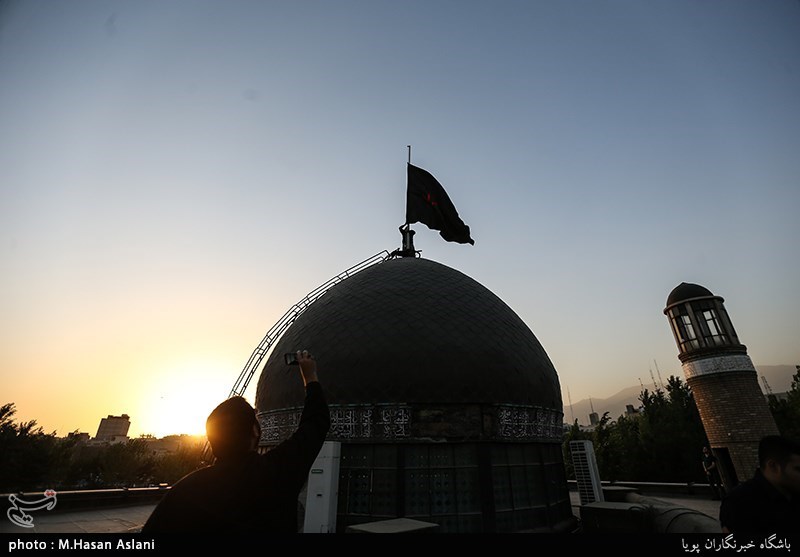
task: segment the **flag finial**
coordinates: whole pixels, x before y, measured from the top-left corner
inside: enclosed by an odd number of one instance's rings
[[[411,229],[409,224],[404,224],[399,227],[399,230],[402,236],[402,243],[401,248],[395,250],[390,254],[390,258],[401,257],[416,257],[419,252],[414,248],[413,238],[415,231]]]

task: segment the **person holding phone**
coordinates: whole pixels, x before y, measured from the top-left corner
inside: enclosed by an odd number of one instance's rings
[[[306,394],[303,412],[297,429],[293,435],[265,454],[256,452],[260,431],[254,408],[242,397],[232,397],[218,405],[210,414],[206,424],[207,436],[216,460],[213,465],[194,471],[177,482],[158,504],[142,528],[141,533],[217,533],[228,532],[289,533],[298,531],[297,514],[297,500],[311,467],[323,444],[330,425],[329,410],[318,378],[316,360],[306,349],[295,353]]]

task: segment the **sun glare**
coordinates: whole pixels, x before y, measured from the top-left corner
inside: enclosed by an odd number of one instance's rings
[[[159,437],[176,434],[205,435],[205,421],[211,410],[226,398],[237,376],[226,368],[230,365],[203,361],[192,361],[170,366],[167,371],[161,373],[148,391],[142,394],[138,421],[132,415],[132,425],[133,435],[150,434]]]

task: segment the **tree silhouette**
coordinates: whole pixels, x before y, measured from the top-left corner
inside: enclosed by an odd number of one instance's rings
[[[132,439],[124,443],[100,445],[89,445],[78,442],[77,437],[57,438],[55,432],[46,435],[36,421],[15,423],[16,408],[14,402],[0,406],[0,494],[27,491],[43,491],[50,488],[60,491],[75,489],[145,486],[163,482],[173,483],[199,466],[202,461],[202,442],[189,446],[180,446],[176,452],[160,455],[151,454],[146,438]]]
[[[800,440],[800,366],[796,366],[796,372],[793,377],[790,389],[785,399],[779,399],[774,395],[768,395],[769,406],[778,428],[782,435],[796,440]]]
[[[49,472],[58,458],[58,443],[54,433],[46,435],[34,420],[26,422],[14,423],[13,418],[16,413],[15,403],[7,403],[0,407],[0,491],[16,491],[36,489],[46,490],[45,481]]]
[[[615,422],[606,412],[592,432],[581,432],[576,421],[565,437],[564,451],[568,477],[574,478],[568,444],[571,439],[592,439],[601,479],[612,481],[648,481],[677,482],[706,481],[700,462],[702,448],[707,442],[705,434],[691,390],[680,378],[672,376],[668,379],[666,390],[658,389],[651,391],[644,389],[640,394],[640,413],[630,416],[620,416]]]

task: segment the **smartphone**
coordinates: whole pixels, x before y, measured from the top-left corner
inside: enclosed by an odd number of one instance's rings
[[[296,353],[287,353],[284,355],[285,363],[288,365],[298,365],[298,363]]]

